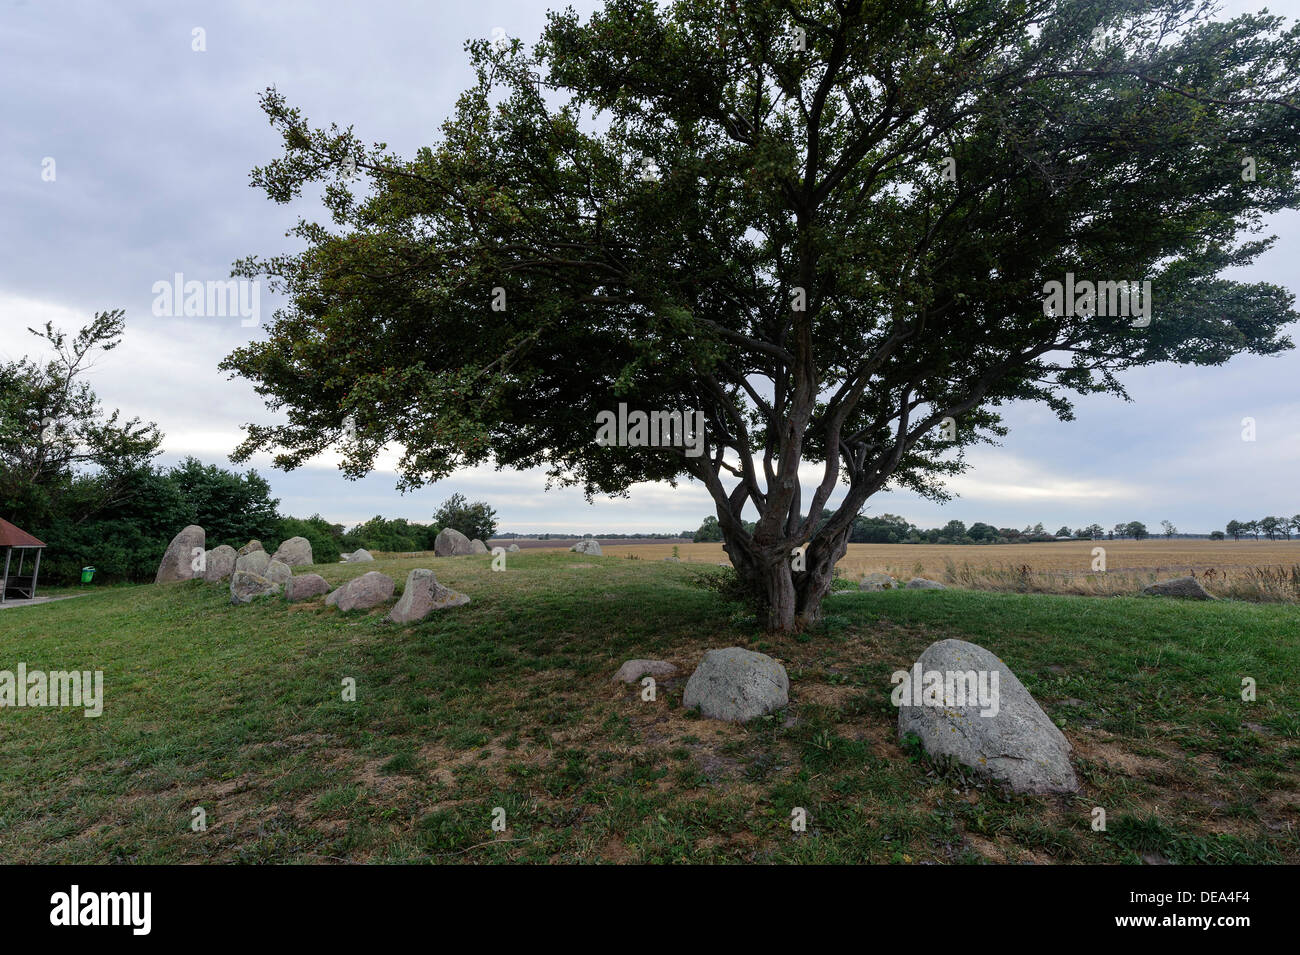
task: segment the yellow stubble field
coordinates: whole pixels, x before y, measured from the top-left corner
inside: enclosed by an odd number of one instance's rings
[[[836,571],[850,581],[879,570],[905,580],[917,575],[960,586],[983,589],[1092,594],[1127,593],[1158,579],[1193,574],[1213,594],[1247,599],[1300,600],[1300,541],[1227,541],[1154,539],[1142,541],[1073,541],[997,545],[851,544]],[[716,565],[728,559],[720,544],[623,543],[612,541],[601,546],[606,556],[654,561],[676,554],[682,562]],[[1094,571],[1095,547],[1104,549],[1105,573]],[[553,549],[567,550],[567,544]]]

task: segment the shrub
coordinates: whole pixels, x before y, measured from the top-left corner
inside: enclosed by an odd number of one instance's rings
[[[477,539],[485,542],[491,539],[497,527],[496,512],[484,501],[468,502],[462,494],[456,493],[442,504],[433,516],[433,522],[438,529],[450,527],[457,530],[472,540]]]

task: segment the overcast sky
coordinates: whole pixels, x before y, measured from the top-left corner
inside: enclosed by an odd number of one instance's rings
[[[534,40],[544,21],[542,2],[190,3],[0,2],[0,358],[13,359],[36,350],[25,328],[48,320],[74,331],[99,309],[125,308],[128,333],[122,346],[99,361],[90,379],[106,406],[156,421],[166,433],[164,463],[190,455],[225,466],[245,422],[270,420],[248,381],[228,381],[215,366],[232,349],[263,332],[238,319],[153,317],[154,284],[179,274],[202,281],[225,279],[236,258],[295,248],[283,234],[299,217],[325,218],[314,202],[279,207],[249,187],[249,170],[279,154],[276,140],[257,104],[257,93],[274,84],[316,124],[353,124],[363,141],[384,141],[404,156],[433,141],[457,94],[472,82],[462,42],[501,30]],[[982,519],[1001,526],[1104,524],[1137,519],[1154,528],[1163,518],[1192,533],[1221,528],[1228,519],[1300,513],[1300,353],[1235,360],[1222,368],[1148,370],[1126,377],[1133,403],[1103,397],[1079,402],[1077,421],[1062,424],[1045,408],[1020,404],[1006,415],[1012,432],[1001,446],[972,452],[973,469],[950,484],[960,497],[943,507],[900,492],[871,499],[868,511],[899,513],[924,526]],[[458,491],[496,506],[503,531],[675,531],[694,527],[714,508],[701,486],[639,486],[626,498],[587,504],[578,490],[545,490],[543,474],[473,469],[403,497],[391,471],[349,483],[330,460],[286,474],[255,458],[287,513],[353,523],[377,514],[427,521],[439,502]],[[1289,213],[1272,222],[1279,244],[1240,278],[1273,281],[1297,292],[1300,217]],[[1294,19],[1300,2],[1288,0],[1269,8]],[[1241,421],[1256,419],[1256,441],[1243,442]],[[1255,4],[1233,3],[1226,11],[1259,9]],[[207,49],[194,51],[197,28]],[[596,4],[573,2],[585,14]]]

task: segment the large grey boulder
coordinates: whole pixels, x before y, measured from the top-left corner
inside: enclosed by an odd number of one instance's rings
[[[1185,576],[1154,583],[1143,590],[1143,594],[1198,600],[1211,600],[1216,599],[1207,592],[1195,578],[1190,576]]]
[[[224,544],[207,551],[205,558],[205,569],[203,573],[203,579],[209,582],[220,581],[229,577],[233,574],[237,557],[235,548]]]
[[[351,580],[332,592],[325,601],[329,605],[337,606],[339,610],[344,612],[356,609],[367,609],[375,607],[391,598],[395,590],[395,582],[389,577],[379,572],[372,571]]]
[[[520,549],[517,543],[512,543],[508,546],[507,551],[509,553],[519,553]]]
[[[945,585],[939,582],[919,577],[913,577],[906,586],[906,589],[946,589]]]
[[[280,592],[282,586],[260,575],[247,571],[237,570],[232,574],[230,590],[231,603],[241,605],[250,603],[256,598],[271,596]]]
[[[284,592],[286,600],[292,602],[309,599],[328,593],[330,589],[328,582],[318,574],[309,573],[293,576],[285,583]]]
[[[946,639],[928,646],[903,682],[895,673],[894,702],[899,705],[898,730],[900,739],[914,733],[931,757],[946,756],[1021,793],[1074,792],[1079,786],[1069,760],[1070,744],[1007,666],[990,651],[966,641]]]
[[[271,559],[264,576],[274,583],[282,585],[292,579],[293,575],[291,567],[277,559]]]
[[[409,573],[402,595],[385,619],[395,623],[411,623],[422,619],[432,611],[470,604],[470,597],[441,585],[432,571],[427,569],[415,569]]]
[[[263,550],[252,550],[242,556],[237,557],[234,568],[236,572],[242,571],[255,574],[259,576],[266,576],[271,562],[270,556]]]
[[[435,554],[440,557],[459,556],[472,553],[471,543],[465,535],[453,528],[444,528],[435,539]]]
[[[257,540],[251,540],[237,550],[237,556],[241,557],[254,551],[263,551],[264,548],[261,542]]]
[[[592,539],[585,539],[577,542],[571,546],[570,551],[585,554],[591,556],[603,556],[601,548],[598,542]]]
[[[880,591],[898,588],[898,581],[889,574],[875,572],[864,576],[860,581],[858,587],[860,591]]]
[[[204,528],[190,524],[177,534],[170,542],[156,572],[155,583],[166,583],[187,580],[201,576],[202,572],[194,568],[197,550],[201,555],[206,553]]]
[[[311,543],[305,538],[298,535],[282,542],[272,558],[292,567],[310,565],[314,562]]]
[[[611,682],[621,682],[630,684],[639,682],[643,677],[648,676],[658,679],[666,679],[677,675],[679,671],[678,667],[667,661],[641,659],[627,660],[615,674]]]
[[[475,539],[470,542],[471,554],[485,554],[489,553],[489,549],[483,541]]]
[[[714,719],[743,722],[766,714],[787,705],[789,681],[784,667],[770,656],[736,647],[708,651],[688,681],[684,692],[683,703],[687,708],[698,708],[704,716]]]
[[[351,553],[343,555],[343,562],[374,562],[373,556],[365,548],[360,548]]]

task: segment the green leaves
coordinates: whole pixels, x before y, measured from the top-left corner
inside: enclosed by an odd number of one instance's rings
[[[102,504],[116,498],[126,474],[145,467],[159,452],[162,436],[156,425],[133,418],[123,421],[117,411],[105,413],[83,374],[96,353],[110,351],[120,343],[124,330],[124,312],[120,310],[100,312],[73,336],[47,322],[43,329],[29,329],[55,356],[42,365],[27,358],[0,364],[0,489],[0,510],[11,513],[21,510],[43,517],[69,490],[74,477],[94,473]]]

